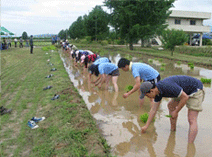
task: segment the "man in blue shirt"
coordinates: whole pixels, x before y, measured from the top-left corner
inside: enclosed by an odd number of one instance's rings
[[[93,64],[96,65],[102,63],[112,62],[106,57],[100,57],[100,58],[96,60]]]
[[[123,97],[126,98],[130,95],[138,90],[141,84],[140,82],[142,81],[146,82],[147,81],[152,83],[153,84],[159,81],[160,79],[160,75],[158,71],[151,67],[151,66],[144,63],[134,62],[133,63],[128,60],[124,58],[121,58],[118,63],[118,67],[122,69],[123,71],[128,72],[126,71],[131,71],[135,80],[135,86],[134,84],[133,89],[124,94]],[[140,97],[139,102],[140,105],[142,106],[144,102],[144,97]]]
[[[154,117],[159,107],[161,101],[163,97],[166,97],[173,98],[168,104],[168,106],[169,112],[171,116],[170,120],[171,126],[171,130],[174,131],[176,130],[176,123],[179,111],[186,105],[188,109],[189,134],[188,135],[188,143],[193,143],[196,137],[198,130],[197,121],[198,113],[203,110],[202,109],[202,103],[204,99],[205,94],[203,89],[203,85],[200,80],[197,79],[189,76],[178,75],[176,76],[172,76],[168,77],[163,80],[160,81],[154,85],[148,82],[143,83],[140,87],[141,92],[141,96],[146,96],[150,98],[154,98],[155,103],[153,104],[149,113],[149,117],[145,126],[143,127],[141,132],[144,133],[147,129]]]
[[[118,87],[117,82],[119,74],[119,72],[118,68],[115,64],[111,63],[102,63],[100,64],[99,64],[89,67],[89,70],[91,74],[96,74],[94,75],[99,76],[100,73],[100,76],[97,81],[96,79],[95,86],[99,86],[97,87],[101,88],[101,86],[105,81],[106,85],[106,90],[109,84],[109,80],[112,79],[112,82],[114,86],[115,92],[118,92]]]

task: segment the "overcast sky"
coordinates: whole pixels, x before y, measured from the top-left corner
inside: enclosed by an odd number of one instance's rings
[[[97,5],[103,5],[103,0],[1,0],[1,25],[8,29],[8,30],[14,32],[18,36],[22,35],[23,31],[26,31],[28,35],[47,34],[45,33],[53,34],[57,34],[60,30],[69,28],[72,23],[77,20],[78,17],[87,14]],[[177,0],[174,4],[174,8],[170,8],[173,10],[196,11],[201,12],[212,12],[212,0]],[[204,21],[204,25],[208,25],[212,26],[212,19]],[[104,10],[107,10],[107,7],[103,7]]]

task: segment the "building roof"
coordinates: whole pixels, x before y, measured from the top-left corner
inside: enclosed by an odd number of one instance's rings
[[[209,12],[202,12],[188,11],[172,10],[172,13],[168,16],[171,17],[186,18],[202,19],[210,19],[211,17],[211,13]]]

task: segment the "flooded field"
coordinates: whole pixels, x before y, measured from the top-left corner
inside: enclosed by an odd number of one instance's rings
[[[169,100],[168,98],[164,98],[156,115],[155,120],[150,126],[145,134],[141,134],[141,127],[145,125],[139,119],[140,115],[150,111],[150,102],[148,98],[145,98],[145,103],[141,108],[138,103],[139,94],[136,92],[125,99],[122,96],[125,92],[124,88],[128,85],[134,85],[134,79],[131,73],[120,70],[120,75],[118,79],[119,93],[114,93],[112,82],[110,85],[108,90],[100,90],[92,85],[88,84],[87,78],[88,72],[81,67],[74,67],[71,60],[61,53],[62,60],[71,80],[82,96],[87,105],[88,108],[93,116],[96,120],[104,136],[112,148],[112,152],[114,155],[126,157],[157,157],[165,157],[163,156],[172,157],[193,156],[212,157],[212,89],[211,84],[204,86],[206,92],[205,99],[203,103],[203,110],[199,115],[198,119],[199,129],[197,137],[194,144],[187,145],[188,129],[187,108],[185,107],[181,110],[178,117],[177,130],[176,132],[171,132],[169,118],[165,117],[168,113],[167,104]],[[132,57],[132,61],[137,62],[142,62],[147,63],[159,71],[162,78],[172,75],[189,75],[200,79],[201,77],[208,78],[212,78],[212,70],[194,66],[193,70],[186,64],[177,64],[176,62],[165,59],[161,60],[142,55],[141,57],[137,58]],[[117,64],[119,59],[124,56],[117,54],[113,56],[108,56],[113,63]],[[164,66],[164,70],[160,68]]]

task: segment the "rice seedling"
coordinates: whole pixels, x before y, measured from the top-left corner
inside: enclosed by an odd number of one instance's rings
[[[177,65],[181,65],[181,61],[177,61]]]
[[[165,71],[165,69],[166,68],[162,67],[161,66],[160,71]]]
[[[148,119],[148,115],[149,117],[148,113],[144,113],[143,115],[140,115],[140,120],[144,123],[146,123]]]
[[[163,62],[163,59],[161,58],[160,57],[159,62]]]
[[[132,58],[133,57],[129,54],[126,54],[125,57],[126,59],[131,60]]]
[[[147,60],[151,63],[153,63],[153,60],[151,59]]]
[[[162,63],[161,66],[166,66],[166,63]]]
[[[140,120],[144,123],[146,123],[148,119],[149,116],[148,113],[143,113],[145,114],[140,115]],[[155,121],[155,118],[152,120]]]
[[[173,116],[169,115],[165,115],[166,117],[171,118]]]
[[[128,92],[133,89],[133,86],[132,85],[128,85],[125,87],[125,91]]]
[[[194,65],[190,65],[190,69],[194,69]]]
[[[195,65],[191,62],[189,62],[188,64],[189,68],[191,65]]]
[[[200,79],[203,84],[211,84],[211,79],[203,78]]]

